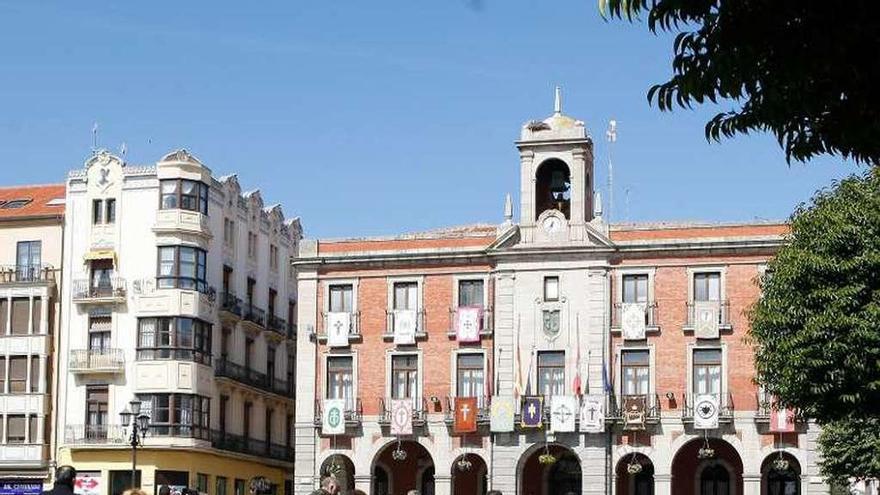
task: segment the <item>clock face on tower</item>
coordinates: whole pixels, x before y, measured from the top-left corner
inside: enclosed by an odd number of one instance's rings
[[[559,230],[562,226],[562,220],[555,216],[549,216],[542,220],[541,226],[547,231],[550,232],[555,232]]]

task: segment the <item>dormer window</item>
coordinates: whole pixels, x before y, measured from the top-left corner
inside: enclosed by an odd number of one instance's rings
[[[539,167],[536,174],[536,193],[535,197],[536,205],[535,215],[536,220],[545,210],[559,210],[568,220],[570,216],[571,186],[570,170],[566,163],[558,159],[551,159],[542,163]]]
[[[161,196],[160,201],[160,209],[179,209],[200,212],[207,215],[208,209],[208,196],[209,186],[201,182],[182,179],[162,179],[160,183]]]

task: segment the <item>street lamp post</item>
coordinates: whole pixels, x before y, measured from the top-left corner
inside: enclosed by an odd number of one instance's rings
[[[132,459],[131,482],[132,488],[136,488],[137,447],[143,445],[143,440],[148,431],[150,418],[148,415],[141,413],[141,401],[137,399],[133,399],[125,409],[120,414],[121,422],[123,426],[129,428],[129,443],[132,448]]]

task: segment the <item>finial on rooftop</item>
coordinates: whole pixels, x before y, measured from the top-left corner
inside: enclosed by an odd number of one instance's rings
[[[510,193],[507,193],[505,198],[504,213],[505,223],[508,224],[512,223],[513,215],[513,208],[512,199]]]
[[[561,114],[562,110],[562,94],[560,86],[555,86],[555,94],[554,113],[557,115]]]
[[[596,219],[601,219],[603,214],[601,192],[596,190],[594,200],[594,209],[593,214]]]

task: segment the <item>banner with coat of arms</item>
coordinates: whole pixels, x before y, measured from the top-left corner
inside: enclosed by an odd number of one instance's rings
[[[646,328],[646,312],[647,306],[643,303],[623,303],[621,307],[621,327],[623,336],[625,340],[644,340]]]
[[[454,433],[472,433],[477,431],[477,418],[478,410],[477,399],[473,397],[456,397],[454,400],[454,418],[453,429]]]
[[[543,426],[543,398],[539,397],[529,396],[522,399],[521,426],[524,428],[539,428]]]
[[[719,420],[719,402],[717,394],[700,394],[695,396],[694,409],[694,429],[714,429],[718,428]]]
[[[717,339],[720,335],[719,330],[720,306],[717,301],[696,301],[694,304],[694,336],[699,339]]]
[[[578,413],[578,404],[577,397],[571,396],[559,396],[553,395],[551,399],[550,416],[551,414],[550,431],[555,432],[574,432],[576,428],[576,420]]]
[[[604,405],[604,397],[600,395],[588,395],[583,397],[580,413],[580,431],[590,433],[599,433],[604,431],[605,422]]]
[[[793,410],[787,408],[779,409],[775,406],[771,409],[770,426],[770,431],[776,433],[790,433],[795,431],[795,414]]]
[[[463,306],[457,308],[455,315],[455,319],[456,341],[466,343],[479,342],[480,338],[481,325],[482,321],[482,308],[478,306]]]
[[[395,436],[412,435],[412,422],[413,408],[412,399],[391,399],[390,434]]]
[[[321,431],[323,435],[340,435],[345,434],[345,420],[344,416],[345,406],[345,399],[328,399],[324,401],[324,407],[322,413],[322,429]]]
[[[646,418],[646,413],[647,405],[645,396],[639,395],[637,396],[628,396],[624,398],[622,416],[623,414],[624,429],[631,430],[640,430],[645,428]]]
[[[393,340],[395,345],[410,345],[415,343],[415,338],[417,323],[417,313],[413,310],[395,310],[393,314]]]
[[[514,431],[514,419],[515,415],[514,408],[515,405],[514,398],[510,396],[493,396],[491,402],[490,431],[494,433],[506,433]]]
[[[332,348],[335,347],[347,347],[349,344],[349,335],[351,327],[351,313],[347,312],[328,312],[326,322],[327,345]]]

